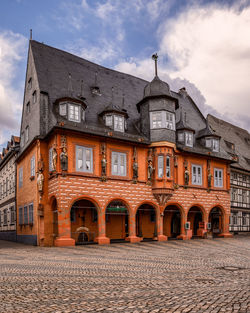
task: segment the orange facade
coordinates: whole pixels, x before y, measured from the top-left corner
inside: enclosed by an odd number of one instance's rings
[[[202,156],[178,151],[173,143],[165,142],[159,142],[149,146],[142,143],[134,144],[113,139],[111,134],[110,138],[102,138],[74,132],[58,130],[51,134],[47,139],[34,141],[17,162],[17,173],[23,167],[23,184],[21,188],[17,180],[17,208],[23,207],[27,204],[33,203],[34,211],[34,221],[32,225],[19,225],[17,213],[17,232],[18,236],[31,235],[36,236],[38,245],[53,246],[73,245],[77,243],[88,242],[108,243],[112,240],[124,240],[132,242],[137,242],[144,239],[165,240],[172,237],[183,239],[189,239],[194,236],[203,237],[209,232],[222,236],[228,236],[230,206],[228,162],[221,160],[216,161],[208,156]],[[77,169],[76,160],[76,149],[78,147],[90,148],[93,154],[91,161],[92,172],[82,172]],[[112,151],[125,154],[126,175],[120,176],[112,174]],[[212,174],[215,167],[223,171],[223,187],[214,188],[214,178],[210,187],[208,187],[208,166]],[[199,165],[202,169],[202,181],[199,186],[192,184],[192,165]],[[61,170],[60,155],[64,146],[67,150],[68,160],[68,167],[66,171]],[[52,147],[57,153],[54,160],[55,168],[50,171],[49,164],[49,152]],[[102,174],[102,150],[104,145],[105,147],[107,165],[105,179]],[[30,177],[30,159],[35,155],[36,177]],[[159,156],[163,156],[164,164],[163,173],[159,178],[158,161]],[[135,155],[138,163],[138,177],[134,180],[133,173],[133,162]],[[148,176],[148,161],[150,157],[154,169],[152,179]],[[37,176],[39,171],[43,173],[43,180],[42,191],[38,185]],[[189,171],[189,183],[185,185],[185,166]],[[170,169],[167,175],[166,166]]]

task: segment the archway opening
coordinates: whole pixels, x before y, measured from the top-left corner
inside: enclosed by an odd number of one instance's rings
[[[137,237],[143,238],[143,240],[151,240],[155,238],[157,238],[157,232],[156,215],[156,211],[154,207],[152,205],[148,204],[142,204],[138,209],[136,215],[136,233]]]
[[[121,241],[126,240],[126,239],[129,235],[129,215],[128,210],[125,203],[123,201],[119,200],[115,200],[111,202],[110,202],[106,209],[106,236],[111,239],[109,240],[112,242]]]
[[[208,222],[209,222],[208,227],[208,231],[210,231],[213,235],[215,237],[222,233],[223,231],[223,214],[222,210],[218,207],[214,207],[210,212]]]
[[[94,203],[86,199],[76,201],[73,205],[72,204],[70,217],[71,223],[71,237],[76,240],[76,244],[82,244],[93,243],[98,235],[98,213]]]
[[[203,215],[202,211],[199,207],[195,206],[194,206],[189,209],[189,210],[187,218],[187,221],[190,222],[190,228],[192,231],[192,237],[196,237],[200,236],[199,228],[200,229],[204,229],[203,220]]]
[[[173,205],[172,205],[165,207],[163,222],[163,234],[169,238],[177,238],[181,233],[181,214],[180,210],[177,206]]]

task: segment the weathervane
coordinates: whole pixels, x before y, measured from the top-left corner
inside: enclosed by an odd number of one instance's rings
[[[158,57],[157,53],[156,53],[152,55],[152,58],[155,62],[155,76],[159,76],[157,74],[157,61]]]

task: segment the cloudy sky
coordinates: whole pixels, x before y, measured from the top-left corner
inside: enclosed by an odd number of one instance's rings
[[[29,29],[33,28],[33,39],[73,53],[102,65],[135,75],[148,80],[153,78],[153,64],[150,56],[157,51],[159,56],[159,77],[170,84],[171,89],[176,91],[184,86],[205,115],[210,113],[250,131],[250,0],[98,0],[1,0],[0,17],[0,150],[13,133],[19,135],[29,35]]]

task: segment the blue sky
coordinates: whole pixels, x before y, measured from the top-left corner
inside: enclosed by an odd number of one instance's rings
[[[174,91],[184,86],[204,114],[213,114],[246,129],[250,130],[250,83],[249,79],[250,57],[250,0],[229,1],[161,0],[76,0],[72,1],[62,0],[1,0],[0,21],[0,150],[12,134],[19,134],[29,35],[29,29],[33,28],[33,39],[73,53],[100,64],[150,80],[153,78],[153,67],[151,56],[156,50],[159,55],[159,76],[170,84]]]

